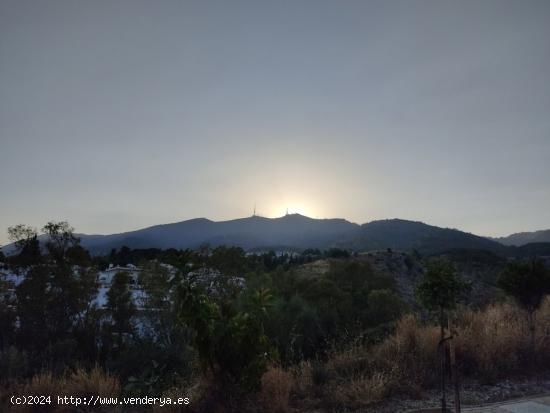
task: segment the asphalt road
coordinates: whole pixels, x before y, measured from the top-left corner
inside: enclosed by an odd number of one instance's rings
[[[546,397],[541,397],[513,402],[501,403],[484,407],[466,408],[462,409],[464,413],[537,413],[550,413],[550,396],[544,396]]]

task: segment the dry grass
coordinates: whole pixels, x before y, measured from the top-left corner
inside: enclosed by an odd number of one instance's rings
[[[550,368],[550,296],[548,296],[542,305],[540,309],[536,314],[537,331],[536,342],[536,348],[539,355],[541,363],[548,368]]]
[[[377,370],[381,370],[391,374],[395,379],[394,385],[399,388],[403,387],[416,393],[416,388],[411,388],[411,384],[419,388],[434,386],[438,377],[433,373],[438,370],[437,349],[440,334],[439,328],[431,325],[424,326],[416,316],[406,315],[400,320],[394,334],[379,345],[372,349],[372,356]]]
[[[39,411],[47,412],[62,411],[57,408],[57,400],[53,400],[59,394],[63,384],[63,380],[56,378],[49,372],[45,372],[34,376],[30,381],[22,386],[20,391],[17,391],[17,394],[28,396],[31,395],[43,395],[45,396],[50,395],[52,399],[52,404],[33,407],[29,406],[22,406],[12,407],[13,412],[30,412]]]
[[[351,408],[356,409],[371,406],[386,397],[392,389],[393,377],[391,371],[377,370],[372,358],[372,354],[368,348],[360,345],[355,345],[344,351],[334,351],[325,362],[302,362],[294,372],[296,377],[294,381],[295,385],[292,390],[296,403],[303,407],[338,410]]]
[[[265,413],[287,413],[289,410],[289,400],[290,392],[293,386],[293,376],[279,367],[272,367],[262,376],[261,383],[261,389],[259,399]]]
[[[529,333],[524,312],[511,303],[492,305],[481,311],[462,311],[457,321],[458,329],[457,346],[458,358],[462,363],[463,373],[477,376],[482,379],[491,381],[515,373],[533,373],[529,360],[531,356],[529,345]],[[537,365],[542,368],[550,366],[550,297],[547,297],[536,314],[536,353]]]
[[[104,397],[116,397],[120,395],[120,385],[118,379],[96,366],[96,367],[89,371],[82,369],[78,369],[66,379],[63,388],[64,394],[68,395],[72,395],[77,397],[88,398],[95,396]]]
[[[327,401],[335,409],[339,409],[343,408],[350,409],[359,409],[363,407],[367,407],[379,402],[385,398],[389,393],[391,389],[391,384],[392,378],[384,373],[376,373],[372,375],[361,376],[345,381],[338,383],[329,387],[330,397]]]
[[[62,412],[75,411],[75,406],[57,404],[57,396],[92,397],[92,396],[109,397],[115,397],[120,396],[120,386],[118,380],[97,367],[89,371],[83,369],[79,369],[66,377],[55,377],[50,372],[46,372],[35,375],[30,381],[20,386],[16,393],[23,395],[38,395],[51,396],[51,404],[47,405],[33,406],[19,406],[12,410],[18,412]],[[79,406],[77,411],[111,412],[116,410],[111,408],[91,407],[87,411],[85,406]]]
[[[457,323],[457,357],[465,374],[475,375],[487,380],[491,380],[518,370],[523,364],[526,348],[528,334],[522,314],[517,308],[509,304],[491,305],[483,311],[463,311]]]
[[[335,355],[325,363],[319,364],[304,362],[295,370],[295,384],[292,390],[296,404],[306,408],[314,408],[338,410],[351,408],[356,409],[371,406],[380,401],[390,393],[392,388],[394,379],[390,373],[381,371],[372,373],[369,368],[361,370],[364,362],[361,358],[355,359],[358,364],[354,365],[354,353],[348,352],[345,356]]]
[[[437,351],[440,332],[437,326],[423,324],[416,316],[406,315],[400,320],[394,333],[380,344],[370,347],[355,345],[346,350],[332,353],[324,363],[303,362],[294,371],[295,379],[292,391],[296,405],[308,408],[323,408],[330,407],[333,411],[348,408],[358,409],[371,406],[391,394],[406,394],[413,397],[420,397],[424,390],[437,386],[439,366]],[[526,361],[529,356],[529,336],[524,312],[512,303],[493,304],[480,311],[461,309],[455,326],[457,335],[455,341],[457,352],[457,361],[463,375],[490,381],[518,374],[534,374]],[[550,298],[548,296],[536,315],[536,348],[537,366],[542,369],[550,367]]]

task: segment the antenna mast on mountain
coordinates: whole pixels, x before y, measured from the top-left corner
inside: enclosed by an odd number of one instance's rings
[[[253,217],[257,216],[256,215],[256,203],[254,204]]]
[[[288,208],[287,206],[286,211],[286,215],[289,215]]]

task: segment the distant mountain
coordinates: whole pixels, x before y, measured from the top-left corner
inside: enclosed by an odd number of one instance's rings
[[[550,243],[550,229],[548,230],[542,230],[531,232],[525,232],[515,233],[505,237],[491,238],[491,239],[500,243],[504,245],[513,246],[521,246],[530,243]]]
[[[390,249],[404,251],[416,250],[423,254],[435,254],[456,249],[477,250],[485,250],[501,256],[517,256],[550,255],[550,243],[528,244],[520,247],[504,245],[494,240],[453,229],[437,227],[420,222],[399,219],[379,220],[360,225],[341,219],[315,219],[297,214],[292,214],[277,218],[268,218],[257,216],[217,222],[203,218],[193,219],[175,223],[154,226],[129,232],[107,235],[94,235],[78,234],[82,245],[94,254],[108,253],[111,249],[126,246],[133,248],[175,248],[180,249],[189,248],[193,249],[205,244],[212,246],[227,245],[239,246],[247,250],[276,249],[274,250],[340,247],[360,252]],[[8,253],[14,246],[6,246],[3,250]]]
[[[176,223],[155,226],[135,231],[111,235],[81,235],[81,242],[83,246],[97,253],[106,252],[113,248],[117,248],[126,245],[132,248],[196,248],[203,244],[207,243],[212,246],[223,245],[230,245],[239,246],[245,249],[279,246],[289,248],[323,248],[340,241],[350,236],[359,229],[359,225],[342,219],[314,219],[297,214],[291,214],[278,218],[268,218],[257,216],[233,220],[216,222],[203,218],[189,220]]]
[[[259,249],[264,248],[293,249],[338,247],[364,251],[391,248],[397,250],[409,251],[415,249],[424,254],[436,253],[456,248],[481,249],[504,254],[506,248],[494,241],[457,230],[437,227],[418,222],[397,219],[374,221],[361,225],[355,224],[342,219],[315,219],[297,214],[292,214],[277,218],[267,218],[256,216],[246,218],[217,222],[202,218],[189,220],[171,224],[159,225],[135,231],[120,234],[100,236],[81,235],[82,245],[95,253],[104,253],[124,245],[134,248],[198,248],[201,244],[241,246],[245,249]]]
[[[350,248],[354,250],[363,251],[391,248],[397,250],[409,251],[414,249],[421,253],[429,254],[442,252],[454,249],[475,249],[491,251],[497,253],[504,253],[505,248],[497,242],[475,235],[457,230],[428,225],[420,222],[397,219],[389,219],[370,222],[362,225],[359,231],[350,239],[341,244],[342,247]]]

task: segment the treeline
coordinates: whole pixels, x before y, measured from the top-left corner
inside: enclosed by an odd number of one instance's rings
[[[94,257],[93,262],[99,269],[104,270],[109,264],[118,265],[135,264],[155,260],[168,264],[180,269],[194,265],[195,267],[208,266],[218,269],[224,273],[244,274],[253,271],[272,271],[278,268],[289,269],[294,266],[312,262],[320,259],[333,258],[348,258],[353,255],[350,251],[337,248],[331,248],[326,250],[312,249],[306,249],[300,252],[294,252],[288,251],[277,253],[273,251],[253,252],[246,254],[244,250],[239,247],[224,246],[210,247],[207,243],[195,250],[191,249],[180,250],[171,248],[165,250],[156,248],[140,249],[134,249],[124,246],[119,249],[112,249],[109,254]]]

